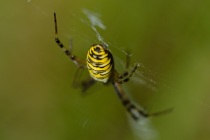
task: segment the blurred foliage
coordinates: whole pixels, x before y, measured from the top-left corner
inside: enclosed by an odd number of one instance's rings
[[[90,45],[98,42],[95,34],[90,27],[82,9],[86,8],[99,14],[108,29],[99,31],[106,41],[110,44],[109,48],[113,53],[116,60],[117,68],[122,67],[118,70],[123,72],[123,65],[118,64],[126,58],[121,50],[129,49],[132,53],[132,64],[138,62],[144,65],[137,72],[142,72],[157,90],[153,90],[149,85],[151,83],[142,84],[134,80],[123,86],[133,99],[142,106],[147,108],[148,112],[157,111],[174,106],[174,111],[169,114],[151,119],[152,123],[159,134],[159,139],[164,140],[198,140],[208,140],[210,128],[210,93],[210,77],[209,73],[210,69],[210,25],[210,2],[206,0],[169,1],[165,0],[157,1],[153,0],[147,1],[140,0],[128,1],[98,1],[94,0],[88,1],[83,0],[73,1],[56,0],[50,1],[32,0],[24,1],[2,1],[1,12],[1,27],[0,82],[0,140],[7,140],[48,140],[87,139],[114,140],[119,139],[123,140],[134,139],[135,137],[129,125],[125,111],[111,86],[104,86],[99,83],[93,87],[83,96],[80,89],[75,89],[71,85],[76,69],[75,65],[67,58],[54,42],[54,31],[53,12],[57,11],[60,38],[68,48],[70,38],[73,38],[74,52],[77,56],[85,59],[86,52]],[[141,76],[133,75],[138,80]],[[87,77],[88,73],[84,72],[83,76]]]

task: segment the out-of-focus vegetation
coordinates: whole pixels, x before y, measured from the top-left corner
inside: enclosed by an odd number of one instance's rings
[[[165,0],[157,1],[153,0],[147,1],[93,1],[56,1],[26,0],[24,1],[4,1],[1,5],[1,20],[0,25],[1,29],[0,74],[0,140],[65,140],[69,139],[102,140],[130,140],[135,138],[129,125],[125,111],[111,86],[104,86],[99,83],[94,86],[84,95],[77,89],[73,88],[71,84],[77,67],[67,58],[54,42],[54,29],[53,12],[57,11],[60,38],[67,48],[72,37],[74,46],[73,50],[76,55],[84,59],[89,46],[98,42],[95,34],[90,27],[87,19],[81,9],[85,8],[100,14],[100,16],[107,28],[106,31],[98,29],[104,39],[110,44],[109,49],[113,52],[117,66],[125,57],[121,50],[129,49],[132,53],[131,67],[136,62],[142,63],[144,67],[140,67],[138,72],[143,72],[149,83],[142,84],[136,80],[142,78],[138,74],[134,75],[135,79],[123,86],[133,99],[149,112],[153,112],[174,106],[174,111],[169,114],[153,118],[152,123],[159,134],[159,140],[209,140],[210,122],[210,46],[210,2],[206,0],[198,1],[193,0],[187,1],[169,1]],[[82,76],[87,77],[89,73],[85,72]]]

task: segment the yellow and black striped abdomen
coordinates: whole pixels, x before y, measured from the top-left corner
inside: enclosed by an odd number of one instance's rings
[[[89,50],[87,54],[87,67],[89,71],[91,77],[97,81],[99,81],[105,83],[108,81],[112,73],[112,69],[114,68],[114,64],[112,55],[109,50],[108,50],[101,45],[97,44],[95,45],[93,45]]]

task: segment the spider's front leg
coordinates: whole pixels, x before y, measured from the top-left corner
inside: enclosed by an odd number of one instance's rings
[[[54,17],[55,29],[55,41],[58,45],[65,53],[79,68],[86,68],[86,65],[84,61],[82,61],[77,57],[71,53],[71,50],[66,49],[58,37],[58,31],[57,24],[56,13],[54,13]],[[70,42],[70,47],[72,47],[71,43]]]

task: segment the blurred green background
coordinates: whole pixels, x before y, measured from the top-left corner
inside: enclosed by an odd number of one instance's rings
[[[63,53],[54,42],[54,29],[53,12],[56,11],[58,20],[59,34],[61,41],[68,47],[70,38],[73,38],[74,54],[85,59],[86,52],[91,45],[98,42],[96,35],[90,27],[87,18],[82,11],[85,8],[99,14],[107,29],[105,30],[98,29],[103,38],[110,44],[109,49],[113,52],[116,62],[122,73],[124,66],[119,63],[125,59],[123,51],[127,49],[131,50],[132,56],[131,66],[137,62],[143,64],[130,82],[122,86],[128,94],[139,104],[149,112],[159,111],[167,108],[174,107],[174,111],[169,114],[157,117],[151,119],[153,127],[159,134],[159,140],[210,140],[210,133],[210,65],[210,2],[206,0],[169,1],[165,0],[155,1],[135,0],[131,1],[123,0],[108,1],[84,0],[71,1],[59,0],[47,1],[35,0],[9,1],[3,0],[1,4],[1,20],[0,25],[1,29],[0,74],[0,140],[68,140],[73,139],[90,140],[128,140],[137,139],[134,135],[123,107],[111,86],[104,86],[99,83],[92,87],[84,96],[80,89],[76,89],[71,86],[76,67]],[[143,74],[146,78],[146,83],[140,82]],[[84,72],[83,76],[87,77],[88,73]]]

